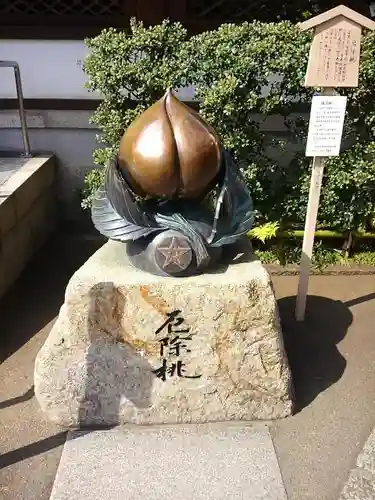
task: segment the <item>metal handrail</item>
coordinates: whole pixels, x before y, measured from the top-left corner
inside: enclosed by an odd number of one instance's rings
[[[28,132],[23,98],[22,85],[20,73],[20,69],[18,63],[14,61],[4,61],[0,60],[0,67],[11,67],[14,69],[14,73],[16,85],[17,97],[19,105],[19,113],[22,133],[24,148],[24,157],[31,157],[30,145]]]

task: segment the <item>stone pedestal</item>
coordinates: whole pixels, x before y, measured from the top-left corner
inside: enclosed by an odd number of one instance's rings
[[[110,241],[92,256],[71,278],[59,316],[46,342],[37,356],[35,368],[35,393],[42,409],[52,421],[70,427],[108,425],[123,423],[151,424],[226,421],[282,418],[291,414],[291,377],[283,345],[277,306],[269,275],[259,261],[253,261],[248,251],[238,255],[219,270],[199,276],[184,278],[171,278],[151,275],[130,266],[126,256],[124,244]]]

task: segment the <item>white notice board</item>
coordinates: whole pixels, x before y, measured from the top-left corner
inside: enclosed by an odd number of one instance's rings
[[[313,157],[339,156],[340,151],[343,127],[345,116],[347,96],[314,96],[312,100],[306,151],[306,156]]]

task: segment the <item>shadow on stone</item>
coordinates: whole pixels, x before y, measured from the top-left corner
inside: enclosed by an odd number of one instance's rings
[[[132,337],[125,332],[122,326],[122,315],[124,310],[125,298],[119,289],[111,282],[103,282],[95,285],[90,291],[88,322],[88,331],[90,342],[86,360],[87,373],[86,377],[85,394],[80,404],[79,413],[79,422],[81,427],[100,427],[112,426],[120,423],[120,404],[133,406],[139,409],[145,409],[151,406],[151,392],[153,380],[152,368],[146,358],[142,356],[132,343]]]
[[[219,264],[217,264],[211,268],[209,268],[204,272],[207,274],[222,274],[226,272],[229,266],[231,266],[243,263],[249,263],[258,260],[254,254],[252,245],[250,240],[246,237],[241,237],[235,244],[224,246],[222,250],[223,251],[221,259]]]
[[[346,367],[346,361],[337,348],[337,344],[345,337],[347,330],[352,323],[353,317],[347,305],[341,302],[318,296],[309,296],[307,302],[306,318],[304,322],[297,322],[294,315],[295,311],[296,296],[279,299],[278,303],[283,330],[285,346],[292,372],[296,401],[295,411],[299,411],[311,403],[319,394],[338,381],[342,376]]]

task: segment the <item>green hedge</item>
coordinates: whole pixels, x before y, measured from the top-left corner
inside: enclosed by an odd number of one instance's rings
[[[251,190],[261,221],[276,220],[285,225],[302,226],[305,215],[308,195],[311,161],[303,155],[307,131],[306,115],[302,119],[301,104],[307,112],[313,91],[303,87],[311,36],[290,22],[226,24],[213,31],[189,37],[182,24],[165,21],[160,25],[148,28],[133,20],[129,32],[118,32],[113,29],[106,29],[98,36],[85,42],[91,51],[82,65],[88,77],[87,88],[102,93],[103,99],[93,117],[101,132],[100,141],[106,146],[94,152],[96,164],[102,165],[115,153],[122,133],[136,116],[163,95],[167,86],[176,89],[189,85],[195,85],[201,114],[217,129],[225,145],[240,164]],[[348,114],[345,125],[345,151],[339,156],[328,160],[323,184],[318,223],[326,227],[344,230],[367,228],[373,216],[375,203],[374,129],[375,125],[375,33],[363,36],[359,88],[340,91],[348,96]],[[278,137],[263,131],[262,120],[271,115],[281,115],[290,132],[289,136]],[[86,192],[88,206],[92,189],[98,182],[99,173],[89,176]],[[287,146],[291,139],[294,144],[294,152]],[[137,105],[129,107],[129,95]],[[271,80],[268,93],[264,91]],[[255,120],[255,115],[263,118]]]

